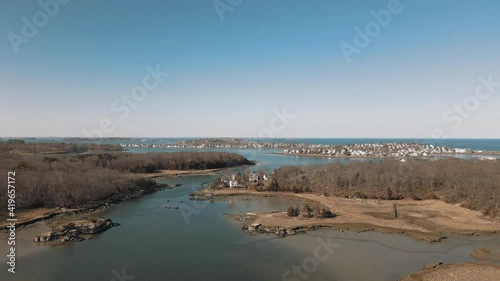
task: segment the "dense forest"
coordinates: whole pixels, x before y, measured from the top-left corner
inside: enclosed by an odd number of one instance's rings
[[[201,153],[193,152],[155,153],[135,154],[119,152],[98,153],[40,154],[19,154],[19,150],[24,151],[31,150],[18,144],[5,150],[5,143],[3,148],[0,152],[0,173],[5,178],[0,183],[0,188],[5,191],[0,193],[0,205],[2,210],[6,210],[7,198],[6,199],[7,172],[16,171],[16,208],[21,209],[40,207],[76,207],[102,201],[115,195],[157,188],[156,181],[133,175],[140,173],[151,173],[162,169],[175,170],[195,170],[223,168],[254,164],[238,154],[219,152],[205,152]],[[66,147],[57,146],[49,151]],[[92,151],[98,147],[91,147]]]
[[[373,198],[395,200],[409,198],[417,200],[428,199],[439,199],[451,203],[458,203],[467,208],[481,211],[486,215],[494,217],[500,215],[500,161],[471,161],[455,159],[444,159],[442,160],[414,160],[404,163],[394,160],[374,163],[370,162],[355,162],[348,164],[332,164],[317,166],[285,166],[275,171],[272,176],[272,181],[266,185],[256,185],[256,190],[300,192],[309,192],[327,196],[366,198]]]

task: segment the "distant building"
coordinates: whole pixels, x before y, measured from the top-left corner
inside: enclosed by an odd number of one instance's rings
[[[250,173],[249,177],[249,181],[252,182],[257,182],[258,180],[258,174],[254,171]]]
[[[232,188],[237,188],[238,186],[238,181],[236,180],[230,180],[229,183],[229,187]]]

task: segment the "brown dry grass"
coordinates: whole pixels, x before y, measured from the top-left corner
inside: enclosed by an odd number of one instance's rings
[[[430,241],[437,241],[441,237],[449,233],[461,235],[480,234],[489,234],[500,233],[500,220],[487,217],[477,211],[467,209],[437,200],[424,200],[418,201],[407,199],[395,201],[391,200],[363,199],[351,199],[324,197],[313,194],[276,192],[259,192],[251,190],[205,190],[206,193],[211,193],[217,196],[249,195],[281,196],[298,198],[317,203],[329,207],[331,211],[338,216],[334,218],[322,219],[294,217],[288,217],[286,212],[276,213],[258,213],[254,222],[267,226],[291,228],[314,226],[330,226],[343,229],[360,230],[374,230],[382,232],[404,233],[419,239]],[[396,220],[393,215],[393,204],[397,205],[399,216]]]

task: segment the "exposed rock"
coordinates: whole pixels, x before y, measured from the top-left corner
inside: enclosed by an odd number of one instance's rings
[[[212,194],[207,194],[200,192],[195,192],[188,195],[190,196],[190,200],[199,201],[213,200],[214,199]]]
[[[287,229],[283,227],[261,227],[261,223],[253,223],[255,224],[248,225],[244,224],[240,226],[241,229],[247,232],[254,234],[274,234],[280,237],[283,237],[305,232],[306,231],[291,229]]]
[[[53,230],[43,235],[38,236],[34,237],[34,242],[57,242],[55,241],[64,242],[76,242],[86,240],[91,238],[91,236],[105,231],[120,224],[115,223],[108,219],[92,219],[91,221],[87,221],[77,225],[73,223],[69,223],[64,226],[58,230]]]
[[[425,270],[428,269],[433,269],[443,264],[443,262],[434,262],[432,263],[431,263],[424,265],[423,269]]]
[[[249,226],[248,227],[248,231],[256,231],[259,227],[261,224],[257,223],[255,223]]]

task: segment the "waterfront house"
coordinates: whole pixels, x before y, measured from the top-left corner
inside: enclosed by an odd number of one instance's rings
[[[237,188],[238,186],[238,181],[236,180],[230,180],[229,183],[229,187],[232,188]]]
[[[254,171],[252,171],[249,176],[249,182],[257,182],[258,180],[258,174]]]

